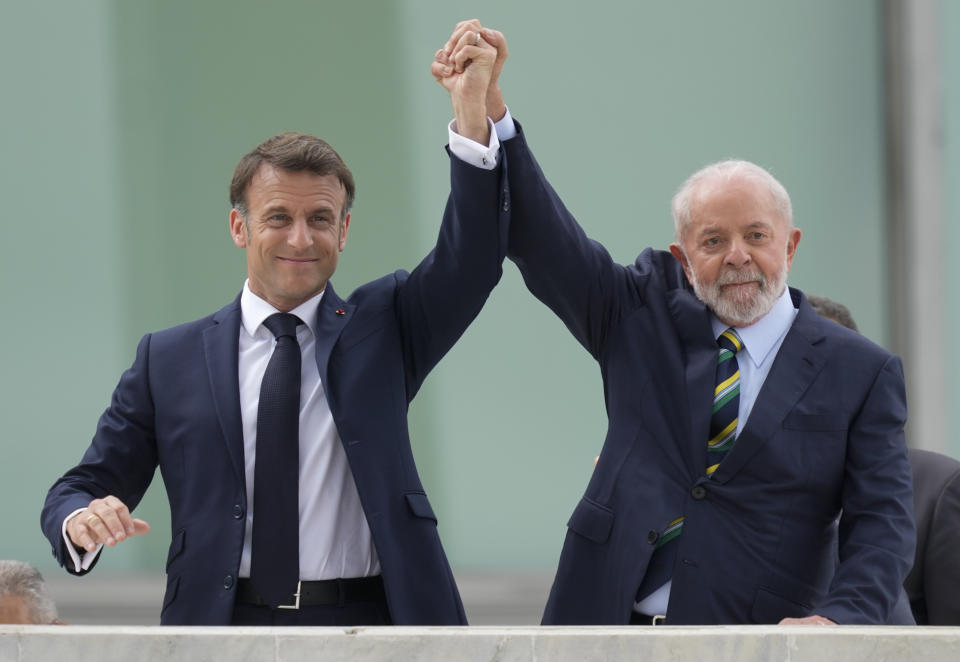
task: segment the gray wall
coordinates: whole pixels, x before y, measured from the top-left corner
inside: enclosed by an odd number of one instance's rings
[[[324,2],[54,0],[4,7],[0,24],[0,59],[6,90],[0,112],[0,191],[6,204],[2,292],[4,315],[0,393],[5,437],[0,489],[7,529],[0,555],[53,564],[36,523],[45,490],[82,452],[141,334],[203,315],[233,298],[244,280],[244,258],[227,237],[227,183],[238,157],[267,136],[291,128],[329,139],[351,166],[359,184],[349,243],[334,282],[340,293],[394,268],[412,268],[432,244],[448,185],[445,125],[451,115],[449,100],[428,74],[429,62],[457,20],[474,15],[505,32],[512,47],[502,87],[550,179],[587,229],[621,261],[630,261],[645,246],[670,242],[669,198],[686,175],[707,162],[731,156],[753,159],[774,171],[793,195],[797,223],[805,232],[790,283],[847,302],[867,336],[886,343],[884,164],[880,14],[877,2],[594,2],[568,7],[550,2]],[[543,570],[556,562],[569,512],[584,487],[606,428],[598,369],[558,322],[525,291],[513,265],[481,316],[436,371],[412,407],[415,452],[455,569]],[[96,571],[162,570],[170,528],[162,490],[155,485],[137,513],[155,526],[151,534],[110,551]]]
[[[960,45],[956,36],[960,33],[960,3],[946,1],[941,3],[941,19],[939,38],[941,53],[941,86],[942,137],[945,157],[943,167],[944,176],[943,189],[945,193],[944,214],[945,241],[940,245],[928,245],[929,251],[940,251],[945,262],[946,322],[947,353],[945,357],[948,379],[948,411],[960,412],[960,381],[955,377],[960,369],[960,348],[956,342],[960,321],[960,266],[956,258],[956,248],[960,243],[960,139]],[[946,440],[946,446],[954,457],[960,457],[960,435],[955,434]],[[952,417],[947,415],[947,427],[952,427]]]

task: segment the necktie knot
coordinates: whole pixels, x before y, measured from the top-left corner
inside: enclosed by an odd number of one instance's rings
[[[296,339],[296,327],[303,322],[295,315],[288,313],[275,313],[264,320],[263,324],[278,339],[283,336],[289,336]]]
[[[717,339],[717,342],[720,348],[727,350],[735,354],[739,352],[743,348],[744,344],[742,340],[734,328],[730,327],[723,332]]]

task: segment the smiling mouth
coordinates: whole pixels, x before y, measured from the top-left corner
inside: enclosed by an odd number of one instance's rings
[[[297,258],[281,257],[276,258],[281,261],[290,263],[299,264],[307,264],[312,263],[318,260],[315,258]]]

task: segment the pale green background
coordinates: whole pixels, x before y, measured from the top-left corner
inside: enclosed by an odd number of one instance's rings
[[[631,261],[645,245],[665,246],[671,240],[668,200],[684,177],[706,162],[732,156],[758,161],[779,176],[793,196],[796,222],[805,232],[790,283],[847,302],[866,335],[883,344],[888,342],[885,251],[882,25],[879,3],[866,0],[785,2],[442,2],[435,0],[391,2],[100,0],[5,3],[0,8],[0,191],[3,211],[0,415],[4,432],[0,482],[4,529],[0,557],[54,564],[37,522],[45,492],[57,476],[79,459],[141,334],[204,315],[233,298],[244,281],[244,258],[227,234],[227,185],[235,162],[258,141],[285,129],[312,132],[329,140],[351,166],[359,184],[348,246],[334,281],[340,294],[395,268],[412,268],[432,244],[448,186],[445,125],[451,116],[449,100],[428,74],[430,60],[457,20],[475,15],[507,33],[511,54],[503,80],[506,98],[554,185],[590,233],[622,261]],[[584,487],[605,431],[601,384],[596,366],[554,317],[526,292],[510,264],[480,317],[429,380],[412,408],[415,451],[454,569],[549,571],[556,562],[569,513]],[[155,484],[136,514],[152,522],[153,532],[109,552],[97,571],[163,570],[170,522],[163,491]],[[948,175],[960,176],[960,145],[950,132]],[[945,39],[954,81],[960,61],[959,48]],[[949,191],[949,218],[960,214],[960,196]],[[960,25],[960,10],[949,9],[945,26]],[[946,103],[956,112],[960,103],[953,90]]]

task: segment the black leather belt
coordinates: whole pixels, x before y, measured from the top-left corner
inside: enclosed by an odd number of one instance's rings
[[[285,604],[277,605],[281,609],[298,609],[302,607],[339,605],[358,602],[378,602],[384,604],[386,600],[381,576],[299,582],[297,592],[291,595]],[[260,596],[249,579],[240,579],[238,583],[236,602],[258,606],[270,606]]]
[[[630,625],[649,625],[653,626],[658,625],[666,625],[666,617],[663,615],[650,615],[642,614],[633,610],[631,613]]]

